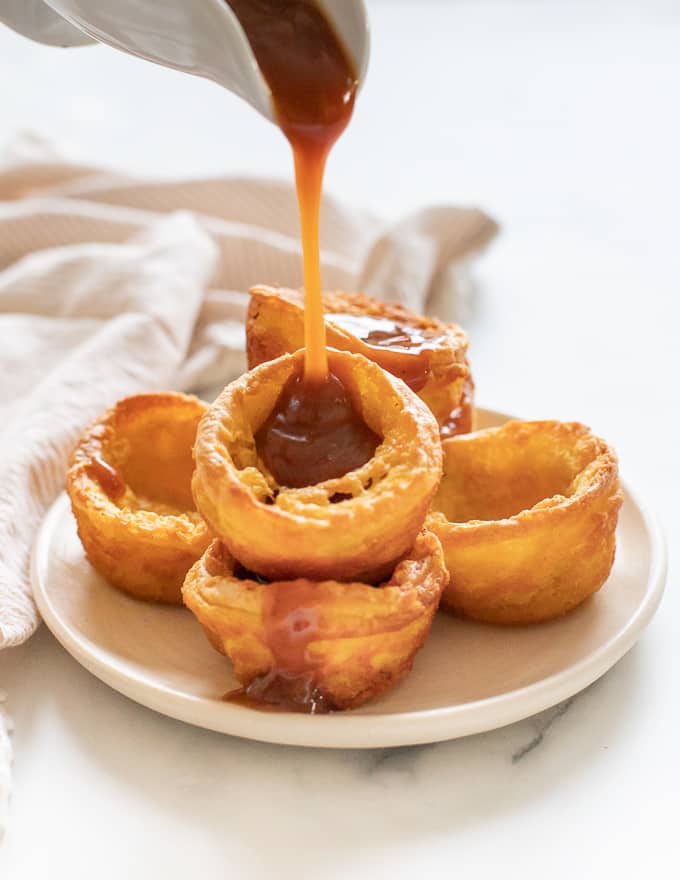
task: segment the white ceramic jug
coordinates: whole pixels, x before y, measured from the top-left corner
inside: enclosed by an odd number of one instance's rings
[[[226,0],[83,0],[0,0],[0,20],[27,36],[54,45],[79,45],[92,39],[166,66],[211,79],[243,98],[268,119],[273,120],[274,114],[270,91],[262,75],[243,30]],[[369,43],[367,16],[363,0],[317,0],[341,38],[354,63],[361,83],[368,63]]]

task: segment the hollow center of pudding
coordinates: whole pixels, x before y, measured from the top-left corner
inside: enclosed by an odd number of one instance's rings
[[[345,313],[335,313],[326,318],[330,323],[354,336],[359,343],[361,352],[391,373],[399,377],[415,391],[421,390],[427,382],[430,374],[431,353],[443,336],[438,330],[419,328],[410,324],[376,316]]]
[[[372,458],[381,439],[365,422],[343,383],[336,375],[329,373],[326,381],[312,382],[296,373],[288,380],[273,410],[256,435],[256,443],[259,455],[269,471],[280,486],[292,488],[306,487],[342,476],[360,467]]]
[[[117,470],[134,495],[134,506],[139,509],[150,509],[162,514],[171,515],[195,510],[191,489],[191,479],[193,471],[192,449],[197,429],[197,418],[176,418],[165,423],[155,416],[129,422],[119,434],[121,460]]]
[[[551,442],[542,444],[534,442],[525,445],[499,444],[463,444],[453,452],[449,446],[445,454],[444,477],[433,503],[433,509],[441,511],[450,522],[461,523],[473,520],[491,521],[508,518],[533,507],[540,502],[557,495],[570,496],[574,480],[584,465],[565,453],[561,455]]]

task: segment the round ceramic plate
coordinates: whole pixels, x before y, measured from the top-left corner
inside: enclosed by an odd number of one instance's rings
[[[223,696],[238,686],[227,660],[211,648],[195,618],[185,609],[143,604],[112,589],[91,567],[84,556],[66,494],[59,497],[43,523],[35,544],[32,565],[33,593],[46,623],[58,640],[82,665],[108,685],[141,704],[173,718],[224,733],[268,742],[306,746],[358,748],[398,746],[438,741],[490,730],[525,718],[566,699],[600,677],[632,647],[658,607],[665,580],[664,541],[652,516],[627,488],[620,516],[616,559],[610,578],[600,592],[566,617],[550,623],[528,627],[503,628],[459,620],[440,613],[411,673],[392,691],[357,710],[320,716],[258,711],[223,701]],[[478,413],[479,427],[502,423],[507,417],[486,410]]]

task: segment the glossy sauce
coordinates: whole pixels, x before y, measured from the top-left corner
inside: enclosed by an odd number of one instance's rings
[[[438,331],[423,329],[411,325],[369,315],[360,315],[338,313],[327,316],[327,320],[358,339],[365,351],[362,352],[389,372],[399,377],[413,390],[417,392],[423,388],[429,379],[431,366],[431,353],[440,343],[442,336]]]
[[[291,711],[312,714],[319,714],[331,711],[333,707],[318,688],[315,681],[316,663],[309,651],[310,643],[319,637],[316,585],[307,581],[271,584],[267,592],[264,611],[265,640],[277,662],[270,672],[257,678],[246,687],[230,692],[223,699],[242,705],[273,711]]]
[[[262,460],[280,486],[295,488],[312,485],[341,476],[361,466],[373,456],[380,439],[366,424],[354,407],[343,385],[338,378],[329,373],[328,379],[317,387],[295,374],[287,383],[273,411],[256,435],[256,444]]]
[[[95,455],[87,467],[87,474],[98,483],[106,495],[113,501],[117,501],[125,494],[126,488],[124,479],[119,472],[99,455]]]
[[[440,435],[443,440],[460,434],[469,433],[473,428],[473,406],[472,397],[474,390],[473,384],[468,378],[465,382],[460,404],[450,414],[440,429]]]

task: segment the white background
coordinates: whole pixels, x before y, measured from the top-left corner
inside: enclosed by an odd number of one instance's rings
[[[374,37],[370,70],[352,124],[330,160],[328,190],[389,217],[432,200],[479,204],[501,221],[503,233],[475,269],[479,287],[466,320],[480,402],[521,415],[583,420],[616,445],[624,474],[662,516],[673,555],[678,532],[678,331],[680,284],[680,4],[669,2],[373,0],[369,3]],[[8,690],[17,727],[10,825],[0,857],[1,878],[261,878],[492,877],[678,877],[680,869],[675,841],[680,805],[677,741],[680,724],[679,601],[672,567],[666,599],[639,646],[547,728],[542,744],[515,764],[510,757],[546,725],[539,719],[469,740],[392,752],[338,753],[272,747],[220,737],[154,715],[110,691],[79,668],[43,630],[27,646],[0,654],[0,686]],[[5,138],[26,127],[62,141],[76,157],[152,174],[257,173],[290,177],[289,150],[278,132],[217,86],[149,65],[101,47],[64,51],[37,46],[0,30],[0,132]]]

